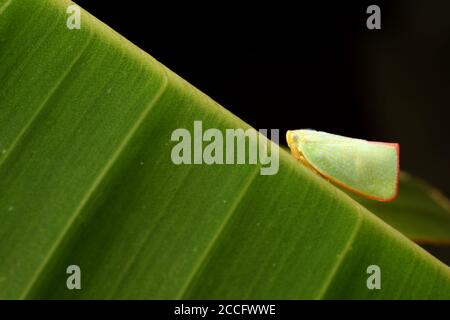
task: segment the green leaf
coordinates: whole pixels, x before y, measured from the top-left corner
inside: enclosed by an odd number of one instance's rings
[[[406,173],[402,172],[399,183],[399,194],[395,201],[383,203],[368,200],[353,194],[351,196],[376,215],[413,240],[422,244],[450,244],[450,205],[448,199],[437,190],[421,180]]]
[[[250,128],[246,124],[84,11],[80,30],[69,30],[66,26],[68,1],[0,0],[0,147],[3,151],[0,160],[0,298],[315,298],[450,298],[450,269],[368,211],[344,193],[300,165],[284,150],[280,150],[280,167],[277,175],[262,176],[257,165],[174,165],[171,160],[171,133],[178,128],[192,129],[194,120],[202,120],[205,128]],[[66,285],[68,265],[77,265],[81,267],[82,290],[68,290]],[[381,266],[382,290],[368,290],[366,269],[371,265]]]

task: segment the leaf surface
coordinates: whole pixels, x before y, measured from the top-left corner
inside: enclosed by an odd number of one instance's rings
[[[352,194],[352,197],[372,212],[401,232],[416,242],[423,244],[450,245],[450,205],[448,199],[436,189],[423,181],[404,172],[400,175],[398,196],[394,201],[385,203],[371,201]]]

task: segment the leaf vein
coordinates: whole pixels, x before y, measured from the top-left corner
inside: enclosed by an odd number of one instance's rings
[[[163,82],[154,97],[146,107],[130,130],[99,174],[90,187],[71,217],[59,236],[55,241],[49,252],[49,253],[35,273],[35,274],[21,296],[21,299],[25,299],[29,294],[48,264],[69,231],[74,222],[83,210],[86,205],[98,189],[101,184],[116,161],[122,153],[126,146],[145,119],[152,108],[159,100],[165,91],[168,85],[168,79],[166,70],[162,67]]]
[[[316,300],[322,300],[326,294],[331,286],[343,263],[346,257],[351,250],[353,244],[363,223],[363,217],[360,211],[358,211],[358,218],[354,228],[347,242],[341,251],[338,258],[333,267],[331,271],[329,276],[325,282],[324,286],[320,290]]]
[[[226,227],[229,223],[238,206],[245,195],[249,189],[250,186],[257,176],[259,171],[259,166],[251,175],[246,182],[246,184],[242,188],[239,194],[233,204],[230,208],[229,212],[225,216],[225,218],[223,222],[220,226],[216,234],[215,234],[198,261],[195,265],[192,271],[187,278],[188,279],[183,287],[182,287],[178,296],[176,299],[180,299],[184,297],[187,292],[194,281],[195,276],[206,262],[208,257],[214,249],[216,244]]]

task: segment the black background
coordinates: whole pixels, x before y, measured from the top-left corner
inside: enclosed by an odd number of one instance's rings
[[[357,1],[301,2],[290,5],[280,2],[233,3],[216,1],[203,4],[128,0],[124,2],[77,0],[80,5],[255,128],[280,128],[280,142],[284,144],[285,129],[311,128],[348,136],[378,141],[399,142],[401,147],[401,168],[427,180],[449,196],[450,190],[449,149],[447,139],[450,135],[449,125],[450,89],[450,1]],[[382,30],[368,30],[366,26],[367,8],[372,3],[381,7]]]
[[[348,319],[360,319],[362,315],[367,316],[369,310],[371,318],[384,319],[387,313],[394,317],[403,318],[409,318],[413,316],[424,319],[429,317],[430,310],[437,314],[444,314],[448,311],[449,301],[405,301],[393,300],[389,301],[371,300],[348,300],[344,301],[328,300],[315,301],[311,300],[245,300],[228,300],[224,301],[216,300],[105,300],[67,300],[55,301],[45,300],[41,301],[31,300],[22,301],[6,300],[0,302],[0,307],[3,312],[10,310],[15,316],[34,316],[40,314],[50,319],[59,319],[63,314],[65,319],[85,319],[87,314],[92,317],[106,318],[110,315],[114,318],[127,319],[142,318],[142,314],[147,319],[254,319],[267,319],[273,320],[280,319],[298,319],[311,314],[316,317],[338,318],[342,316]],[[219,315],[210,313],[204,318],[185,315],[174,316],[175,307],[182,305],[189,306],[206,306],[217,309],[218,304],[228,305],[245,304],[272,304],[276,306],[276,315],[263,316],[259,315]]]

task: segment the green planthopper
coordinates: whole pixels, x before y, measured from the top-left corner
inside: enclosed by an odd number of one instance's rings
[[[341,136],[324,132],[312,130],[293,130],[286,133],[287,142],[294,157],[299,160],[307,167],[328,180],[351,191],[368,198],[380,201],[391,201],[395,199],[398,191],[399,163],[399,144],[393,143],[375,142]]]

